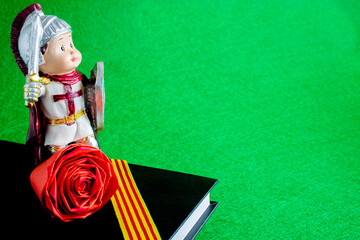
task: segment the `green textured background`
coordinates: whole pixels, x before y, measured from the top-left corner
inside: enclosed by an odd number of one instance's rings
[[[360,239],[360,4],[359,0],[245,1],[213,0],[205,1],[189,0],[89,1],[40,1],[45,14],[59,16],[72,26],[75,44],[83,55],[83,61],[78,69],[88,75],[97,60],[105,63],[106,100],[105,129],[100,134],[101,149],[110,157],[125,159],[132,163],[201,175],[219,179],[219,183],[212,192],[212,199],[220,202],[219,207],[196,239]],[[13,58],[10,47],[10,26],[17,13],[34,2],[26,1],[1,1],[1,63],[0,100],[2,107],[0,114],[0,139],[24,143],[28,126],[28,113],[22,98],[24,79]]]

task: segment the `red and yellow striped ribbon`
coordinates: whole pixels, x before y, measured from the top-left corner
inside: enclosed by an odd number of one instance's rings
[[[116,192],[111,199],[121,229],[125,240],[134,239],[147,239],[151,240],[155,239],[157,240],[161,238],[155,224],[137,187],[131,173],[127,162],[123,160],[111,159],[120,187]]]

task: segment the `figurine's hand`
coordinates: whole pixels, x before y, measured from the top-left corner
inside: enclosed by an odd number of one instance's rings
[[[34,106],[34,102],[37,102],[39,97],[40,97],[45,94],[46,89],[44,85],[46,85],[50,83],[50,79],[43,77],[39,77],[38,73],[33,73],[28,76],[27,77],[27,81],[25,85],[24,86],[24,92],[25,106],[30,107]]]
[[[36,103],[41,95],[41,90],[43,86],[43,83],[39,82],[27,82],[24,86],[24,92],[25,106],[30,107],[32,107],[35,101]]]

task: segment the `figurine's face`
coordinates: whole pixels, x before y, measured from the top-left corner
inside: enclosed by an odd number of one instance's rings
[[[45,63],[39,66],[39,70],[44,73],[52,75],[59,75],[69,73],[73,71],[81,63],[82,57],[81,53],[76,49],[73,43],[71,33],[65,33],[55,38],[47,43],[48,45],[44,55],[43,55]]]

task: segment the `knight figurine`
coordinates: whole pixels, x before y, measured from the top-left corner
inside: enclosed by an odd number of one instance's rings
[[[102,130],[94,125],[96,121],[94,114],[94,103],[95,85],[96,71],[94,76],[90,79],[76,69],[81,62],[82,56],[73,43],[71,26],[63,20],[51,15],[46,15],[42,12],[40,4],[36,3],[26,8],[18,14],[12,25],[11,36],[11,47],[18,65],[26,78],[26,83],[24,87],[24,94],[25,104],[30,110],[30,123],[26,143],[34,152],[36,164],[42,162],[53,153],[72,143],[82,143],[95,147],[99,146],[97,139],[97,130]]]

